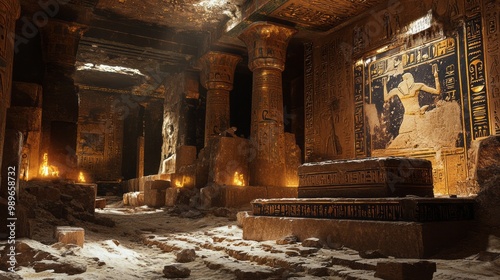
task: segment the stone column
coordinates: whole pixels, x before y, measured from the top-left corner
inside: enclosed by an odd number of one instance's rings
[[[47,24],[41,28],[42,50],[43,59],[45,63],[45,74],[43,84],[43,106],[42,129],[41,154],[48,152],[50,162],[58,167],[61,174],[74,172],[77,164],[75,157],[78,114],[78,98],[77,93],[78,89],[74,82],[73,76],[75,71],[76,56],[79,43],[85,29],[83,25],[52,19]],[[51,139],[51,133],[58,132],[51,126],[55,122],[67,123],[69,133],[65,132],[61,133],[67,135],[66,139]],[[66,143],[61,146],[61,142]]]
[[[207,145],[209,139],[230,128],[230,107],[229,94],[233,87],[234,72],[237,64],[241,61],[241,57],[236,55],[225,53],[211,51],[202,56],[200,60],[202,66],[201,83],[207,90],[206,112],[204,145]]]
[[[21,8],[18,0],[0,0],[0,166],[2,161],[3,148],[5,136],[6,118],[6,112],[8,107],[10,107],[11,90],[12,80],[12,70],[14,55],[15,22],[19,17]]]
[[[251,163],[251,173],[250,184],[261,186],[285,186],[285,143],[283,115],[282,72],[285,66],[287,44],[291,37],[296,33],[295,29],[266,22],[257,22],[252,24],[238,36],[246,44],[249,56],[249,67],[253,74],[252,110],[251,117],[251,141],[255,149],[255,158]]]

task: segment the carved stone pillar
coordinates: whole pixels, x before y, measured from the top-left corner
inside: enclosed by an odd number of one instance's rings
[[[61,174],[74,172],[76,167],[76,141],[78,114],[78,104],[77,87],[74,82],[73,76],[75,71],[76,56],[79,42],[85,30],[85,26],[74,23],[51,19],[47,24],[41,28],[42,50],[43,59],[45,63],[45,74],[43,84],[43,105],[42,130],[41,153],[48,152],[51,163],[59,167]],[[57,137],[62,134],[65,137]],[[52,139],[55,135],[58,139]]]
[[[256,151],[256,157],[251,163],[251,172],[250,185],[267,186],[285,186],[285,143],[283,115],[282,72],[285,66],[286,51],[290,38],[296,33],[295,29],[266,22],[255,22],[238,36],[247,46],[249,57],[249,67],[253,74],[252,110],[251,117],[251,141]]]
[[[18,0],[0,0],[0,166],[2,161],[3,148],[5,135],[6,119],[6,112],[8,107],[10,107],[10,102],[12,79],[12,70],[14,55],[15,21],[20,17],[20,5]],[[7,168],[2,168],[3,170]]]
[[[207,89],[206,114],[205,125],[205,138],[204,145],[206,146],[210,138],[228,129],[230,125],[230,107],[229,94],[233,87],[234,72],[237,64],[241,61],[241,57],[236,55],[219,52],[207,52],[200,60],[202,65],[201,82],[203,86]]]

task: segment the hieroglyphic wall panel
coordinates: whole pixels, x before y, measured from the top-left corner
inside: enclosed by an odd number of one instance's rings
[[[78,168],[86,174],[92,181],[103,180],[117,180],[121,178],[123,135],[123,121],[127,113],[126,104],[122,102],[124,99],[120,95],[100,92],[82,90],[80,93],[80,106],[78,122],[77,143]]]
[[[486,83],[486,73],[483,47],[482,20],[480,16],[476,16],[467,20],[465,24],[465,32],[466,60],[468,72],[467,75],[468,81],[469,103],[471,118],[470,118],[472,130],[472,139],[474,140],[478,138],[485,137],[490,135],[490,125],[488,107],[488,97]]]
[[[314,96],[314,76],[313,43],[306,43],[304,47],[304,56],[305,54],[304,63],[304,100],[305,122],[305,160],[306,162],[310,161],[314,151],[314,139],[315,141],[314,132],[314,108],[313,104]]]
[[[366,91],[365,106],[366,110],[370,109],[370,114],[367,114],[368,124],[372,138],[371,145],[373,151],[391,149],[408,149],[407,154],[413,154],[417,151],[433,150],[437,147],[446,147],[450,148],[463,147],[463,131],[462,127],[460,83],[457,56],[457,39],[447,38],[439,41],[401,52],[389,51],[366,59],[368,62],[365,70],[366,76]]]
[[[497,1],[475,1],[471,0],[447,1],[426,1],[405,0],[392,2],[345,26],[313,42],[305,52],[305,78],[306,162],[336,158],[348,158],[376,156],[406,156],[424,158],[432,160],[435,192],[443,194],[461,193],[460,184],[467,179],[467,151],[471,141],[499,131],[500,94],[499,90],[500,76],[498,69],[498,24],[500,20]],[[348,104],[341,104],[340,108],[350,108],[338,114],[338,118],[349,120],[347,125],[333,125],[340,127],[337,137],[341,139],[351,139],[349,145],[342,145],[342,152],[337,155],[327,149],[330,142],[324,121],[321,117],[327,102],[343,94],[350,100]],[[343,54],[331,60],[328,54],[339,51]],[[347,81],[352,82],[347,88],[342,85]],[[484,18],[479,14],[483,5]],[[351,73],[347,80],[345,73]],[[394,97],[385,99],[384,95]],[[429,28],[426,22],[430,18]]]
[[[488,0],[483,2],[483,19],[485,47],[486,70],[488,74],[486,76],[488,95],[490,106],[489,106],[492,131],[493,134],[500,134],[500,4],[498,0]]]

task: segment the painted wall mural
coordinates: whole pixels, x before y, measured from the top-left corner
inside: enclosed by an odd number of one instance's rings
[[[455,38],[448,38],[443,40],[399,53],[389,51],[380,55],[366,59],[366,75],[365,102],[363,106],[368,123],[369,132],[365,140],[375,154],[377,150],[408,149],[413,153],[424,150],[434,150],[438,148],[464,148],[464,136],[463,132],[459,67],[457,59],[457,43]]]

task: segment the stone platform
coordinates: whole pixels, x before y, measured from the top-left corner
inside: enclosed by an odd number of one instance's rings
[[[428,160],[400,157],[387,157],[383,158],[371,158],[355,160],[347,160],[327,161],[315,163],[308,163],[304,164],[299,167],[299,179],[298,198],[326,197],[354,197],[358,198],[373,197],[403,197],[407,195],[415,195],[425,197],[433,197],[432,163]]]
[[[268,216],[291,217],[338,219],[374,220],[383,221],[400,221],[423,222],[446,221],[474,220],[474,199],[450,198],[429,198],[408,197],[404,198],[325,198],[295,199],[258,199],[251,202],[254,216]]]
[[[393,221],[343,220],[333,219],[278,217],[244,215],[240,220],[243,227],[243,239],[259,241],[276,240],[292,235],[297,237],[299,241],[314,237],[320,239],[323,243],[332,248],[343,246],[359,251],[377,250],[384,255],[400,258],[429,258],[442,249],[456,245],[465,235],[468,229],[475,226],[474,221],[427,222],[428,223]]]

